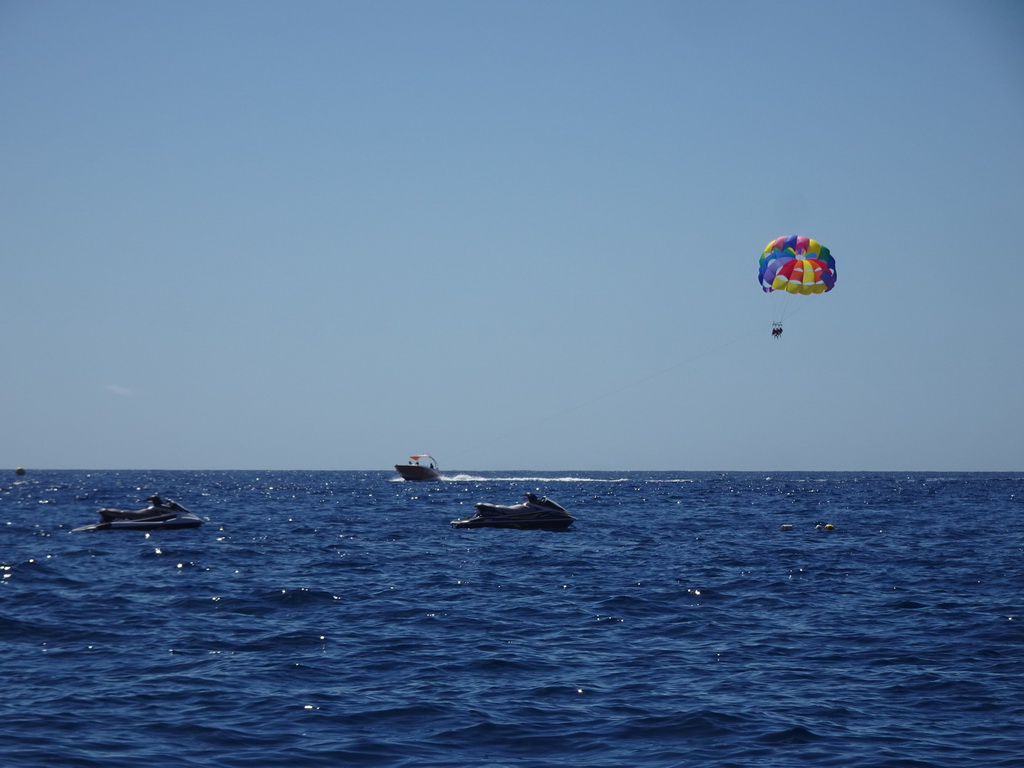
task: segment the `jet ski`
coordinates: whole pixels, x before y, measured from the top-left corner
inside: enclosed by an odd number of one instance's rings
[[[479,528],[483,527],[500,528],[563,530],[569,527],[576,519],[561,506],[545,497],[538,497],[528,492],[524,496],[525,502],[512,506],[508,506],[485,503],[476,503],[476,512],[472,517],[450,521],[453,528]]]
[[[157,494],[145,499],[149,506],[139,510],[124,510],[105,508],[99,509],[100,521],[94,524],[76,528],[71,532],[76,532],[115,529],[147,530],[190,528],[198,527],[203,523],[202,519],[173,500],[163,500]]]

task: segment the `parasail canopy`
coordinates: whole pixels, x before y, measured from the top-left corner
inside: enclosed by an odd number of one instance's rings
[[[775,239],[766,246],[760,259],[758,278],[764,292],[783,291],[798,294],[811,294],[828,292],[834,287],[837,277],[835,262],[828,249],[813,239],[803,236],[793,235]]]

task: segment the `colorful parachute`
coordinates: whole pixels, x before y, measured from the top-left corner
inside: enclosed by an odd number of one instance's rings
[[[781,237],[769,243],[760,258],[758,279],[764,292],[783,291],[799,294],[812,294],[830,291],[834,287],[837,277],[834,260],[828,249],[813,239],[794,235],[787,237]]]

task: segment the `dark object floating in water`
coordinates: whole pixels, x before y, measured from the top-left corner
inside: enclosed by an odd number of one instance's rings
[[[15,474],[19,476],[23,476],[26,474],[26,470],[22,467],[17,467],[15,470]]]
[[[145,530],[192,528],[202,525],[203,520],[173,500],[163,500],[156,494],[144,500],[150,503],[148,507],[138,510],[124,510],[105,508],[99,510],[100,522],[74,529],[72,532],[118,529]]]
[[[424,454],[414,455],[410,457],[410,463],[403,465],[395,465],[395,469],[404,480],[428,480],[440,478],[441,474],[436,460],[428,454]]]
[[[557,530],[565,530],[577,519],[561,506],[545,497],[538,498],[532,493],[524,494],[525,502],[511,506],[498,505],[487,503],[476,503],[477,511],[472,517],[454,520],[450,524],[455,528],[478,528],[482,527]]]

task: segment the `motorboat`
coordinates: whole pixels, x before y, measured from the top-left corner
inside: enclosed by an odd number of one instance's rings
[[[144,500],[150,505],[140,510],[124,510],[109,508],[99,509],[100,522],[74,529],[73,532],[115,529],[146,530],[192,528],[202,525],[202,519],[173,500],[163,500],[156,494]]]
[[[440,478],[441,474],[437,461],[433,457],[428,454],[411,455],[408,464],[399,464],[395,465],[395,469],[402,478],[406,480],[430,480]]]
[[[452,528],[479,528],[483,527],[556,530],[565,530],[577,519],[560,505],[545,497],[538,497],[531,493],[526,493],[523,503],[509,506],[486,503],[476,503],[476,513],[471,517],[451,521]]]

